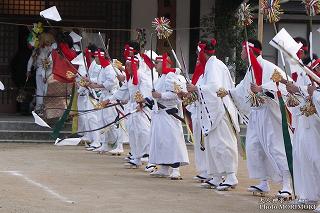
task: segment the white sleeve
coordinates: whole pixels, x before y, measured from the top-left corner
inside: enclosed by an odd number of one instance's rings
[[[320,92],[319,90],[315,90],[317,91],[314,91],[312,98],[314,104],[316,108],[318,115],[320,115]]]
[[[140,73],[138,69],[139,85],[138,84],[139,90],[143,96],[144,97],[152,97],[152,85],[151,78],[149,78],[149,76],[145,73],[141,72]]]
[[[178,99],[178,97],[176,93],[169,91],[165,92],[162,92],[161,95],[161,99],[166,100],[174,100]]]
[[[183,78],[181,78],[179,77],[181,76],[171,72],[166,75],[166,76],[164,84],[165,84],[165,91],[161,93],[161,99],[166,100],[179,100],[179,98],[178,96],[175,92],[175,85],[177,85],[184,91],[186,91],[186,83]]]
[[[243,80],[234,88],[230,90],[229,89],[230,96],[234,103],[235,104],[236,104],[239,110],[244,114],[249,114],[250,112],[250,104],[248,100],[249,92],[248,92],[250,89],[250,71],[248,70]]]
[[[31,72],[32,67],[34,62],[33,55],[34,54],[32,54],[29,59],[28,61],[27,68],[27,72]]]
[[[117,84],[115,71],[114,71],[112,67],[106,67],[108,68],[102,71],[107,72],[109,73],[107,74],[106,75],[106,79],[105,77],[104,82],[102,82],[103,87],[108,90],[111,90],[115,85],[116,84]]]
[[[130,99],[130,98],[127,82],[123,84],[109,99],[113,101],[117,100],[126,101]]]

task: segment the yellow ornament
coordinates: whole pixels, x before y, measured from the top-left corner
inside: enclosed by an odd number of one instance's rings
[[[275,69],[271,77],[271,80],[273,80],[273,82],[277,83],[281,82],[282,78],[283,80],[281,73],[276,69]]]
[[[216,92],[218,97],[222,98],[228,95],[228,91],[223,88],[221,88]]]
[[[137,91],[134,96],[134,100],[139,103],[143,102],[144,98],[141,92],[139,91]]]
[[[308,117],[312,115],[317,113],[315,112],[317,112],[315,107],[311,100],[308,100],[305,105],[300,108],[300,110],[302,113],[302,115],[306,115],[304,116]]]

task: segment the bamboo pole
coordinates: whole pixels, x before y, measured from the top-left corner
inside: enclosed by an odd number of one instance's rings
[[[259,0],[259,4],[258,19],[258,39],[262,44],[263,42],[263,30],[264,32],[263,27],[264,29],[263,24],[264,24],[263,21],[263,14],[261,12],[262,0]]]

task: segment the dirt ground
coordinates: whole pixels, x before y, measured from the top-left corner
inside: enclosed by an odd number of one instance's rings
[[[28,213],[53,212],[99,213],[114,212],[142,213],[147,212],[161,213],[165,212],[172,213],[189,213],[215,212],[219,213],[236,212],[248,213],[255,212],[310,212],[312,211],[286,210],[268,210],[264,208],[280,208],[281,203],[274,201],[272,196],[265,198],[254,197],[246,191],[247,186],[255,184],[256,181],[248,179],[245,161],[240,160],[239,169],[239,185],[235,190],[227,192],[220,192],[213,190],[200,188],[200,184],[193,181],[192,178],[195,174],[193,159],[193,150],[189,147],[189,155],[192,165],[183,167],[181,171],[184,179],[180,181],[174,181],[167,179],[152,178],[142,169],[131,170],[123,168],[123,156],[100,155],[86,151],[81,146],[73,147],[57,147],[47,144],[0,144],[0,212]],[[272,195],[279,189],[279,185],[272,185]],[[263,205],[264,201],[268,205]]]

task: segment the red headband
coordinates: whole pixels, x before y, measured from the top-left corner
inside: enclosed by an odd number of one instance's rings
[[[96,52],[100,62],[101,67],[105,68],[106,67],[109,65],[110,65],[109,59],[108,61],[105,57],[104,58],[105,53],[100,51],[100,49],[97,50],[99,51],[96,51],[95,53],[96,55]]]
[[[248,48],[246,46],[246,44],[248,44],[249,50],[249,56],[248,56],[250,59],[253,72],[255,79],[257,85],[260,86],[262,83],[263,70],[261,65],[260,64],[257,60],[257,59],[254,54],[254,52],[257,54],[261,54],[262,51],[258,48],[255,48],[253,44],[249,42],[245,41],[242,44],[244,48]]]
[[[90,51],[87,47],[85,50],[85,57],[87,65],[88,69],[89,68],[91,64],[91,60],[92,56],[91,49]]]
[[[97,50],[93,53],[94,58],[95,57],[99,57],[99,55],[102,56],[104,56],[104,52],[103,52],[99,49]]]
[[[137,58],[133,57],[127,57],[126,61],[131,63],[131,69],[133,77],[133,83],[134,85],[138,85],[138,68],[139,60]],[[130,75],[127,69],[127,66],[125,70],[126,73],[127,81],[130,79]]]
[[[206,46],[206,44],[202,43],[200,43],[199,41],[198,46],[200,50],[199,52],[203,51]]]
[[[248,43],[248,45],[249,49],[253,51],[255,53],[260,55],[262,52],[262,50],[253,46],[255,45],[251,43],[246,41],[245,41],[241,43],[243,44],[242,45],[245,49],[246,47],[246,42]]]
[[[124,48],[124,58],[127,59],[125,58],[129,57],[131,51],[133,53],[137,52],[134,48],[129,46],[129,44],[126,44]]]
[[[311,68],[312,70],[316,68],[320,63],[320,59],[318,59],[312,63]]]
[[[169,59],[171,58],[168,58],[168,54],[166,53],[164,53],[162,57],[163,58],[162,67],[162,74],[168,74],[169,72],[173,72],[173,74],[176,70],[173,68],[171,68],[167,67],[167,63],[171,64],[172,66],[173,62]]]

